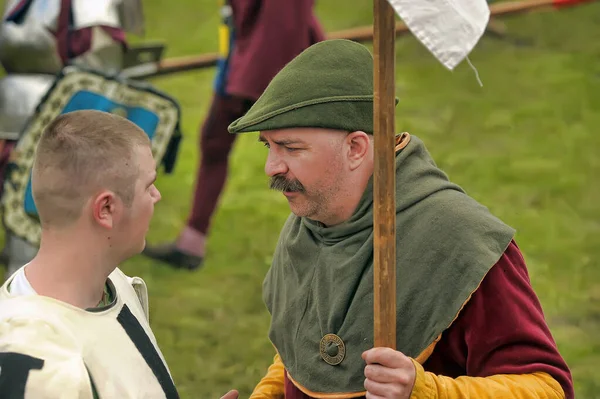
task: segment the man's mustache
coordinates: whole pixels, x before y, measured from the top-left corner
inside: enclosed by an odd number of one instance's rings
[[[283,192],[304,192],[305,190],[302,184],[297,180],[289,180],[281,175],[277,175],[272,177],[271,176],[269,188],[271,189]]]

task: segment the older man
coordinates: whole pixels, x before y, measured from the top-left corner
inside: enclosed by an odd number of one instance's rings
[[[284,192],[292,212],[284,225],[264,287],[264,300],[272,317],[269,336],[276,350],[274,362],[253,393],[252,399],[289,398],[513,398],[574,398],[571,374],[555,344],[529,280],[526,264],[514,239],[514,230],[492,215],[437,168],[420,139],[407,133],[396,136],[397,320],[397,350],[373,347],[373,58],[364,46],[345,40],[330,40],[311,46],[286,66],[274,79],[248,113],[229,126],[230,133],[260,132],[260,139],[268,149],[265,171],[271,178],[271,187]]]

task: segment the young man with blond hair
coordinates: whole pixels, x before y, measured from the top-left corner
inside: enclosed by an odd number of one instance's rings
[[[143,280],[126,276],[117,268],[118,264],[142,251],[154,207],[161,197],[155,185],[156,169],[149,139],[142,129],[124,118],[108,113],[86,110],[62,114],[46,127],[39,141],[32,173],[32,190],[42,228],[40,249],[36,257],[12,275],[0,289],[0,397],[21,398],[178,398],[178,393],[149,324],[147,290]]]

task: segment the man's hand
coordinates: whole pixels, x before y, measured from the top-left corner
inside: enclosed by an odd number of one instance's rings
[[[363,352],[362,357],[367,364],[364,371],[366,379],[364,385],[367,392],[366,399],[409,399],[415,382],[416,374],[415,368],[410,358],[401,353],[390,348],[379,347]]]
[[[221,399],[237,399],[238,397],[238,391],[236,390],[230,390],[230,391],[220,398]]]

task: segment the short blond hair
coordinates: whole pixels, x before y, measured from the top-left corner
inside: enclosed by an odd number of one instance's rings
[[[32,193],[42,227],[50,225],[60,227],[70,224],[79,218],[84,204],[97,190],[104,189],[111,190],[122,199],[126,206],[130,206],[135,193],[135,186],[139,173],[135,153],[137,146],[150,146],[150,140],[144,131],[129,120],[114,114],[92,110],[82,110],[67,113],[59,116],[46,127],[38,143],[32,172]]]

